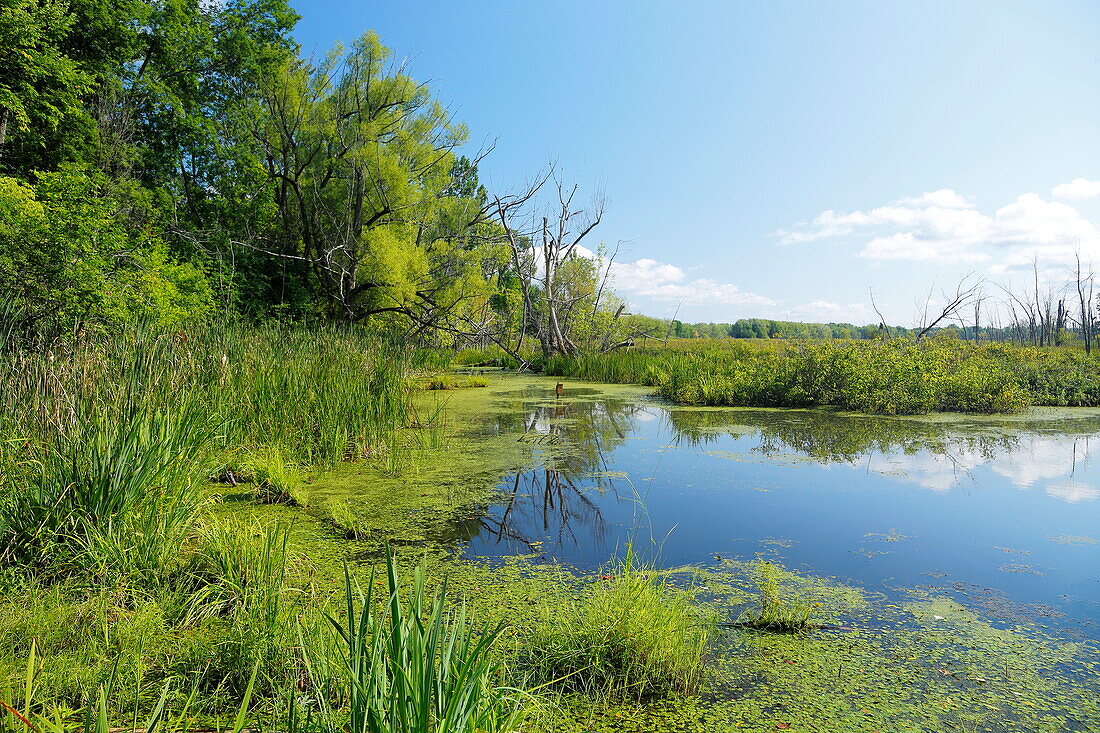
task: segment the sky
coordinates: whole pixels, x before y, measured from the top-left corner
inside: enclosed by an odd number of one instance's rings
[[[470,150],[496,142],[480,169],[482,182],[495,192],[515,190],[551,162],[580,188],[580,198],[602,191],[608,210],[592,242],[624,243],[613,270],[616,288],[636,312],[694,322],[759,317],[809,321],[872,322],[871,297],[890,323],[912,325],[929,294],[934,304],[963,277],[986,278],[989,295],[1028,284],[1036,260],[1043,280],[1058,288],[1070,274],[1075,252],[1100,266],[1100,2],[995,0],[694,2],[598,1],[356,2],[349,0],[290,0],[302,18],[294,34],[308,56],[372,29],[470,130]]]

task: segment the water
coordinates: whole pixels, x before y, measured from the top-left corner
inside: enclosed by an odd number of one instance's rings
[[[567,385],[566,400],[551,399],[553,381],[526,381],[522,387],[493,389],[479,428],[493,434],[512,433],[532,446],[532,463],[499,483],[499,497],[476,521],[464,523],[465,553],[481,558],[533,553],[584,569],[597,567],[629,542],[650,549],[665,567],[713,561],[715,557],[750,559],[759,554],[780,559],[791,568],[834,577],[885,593],[920,586],[940,588],[1004,622],[1029,617],[1091,637],[1100,636],[1100,455],[1100,410],[1039,410],[1015,417],[952,416],[889,418],[820,411],[680,408],[631,391]]]

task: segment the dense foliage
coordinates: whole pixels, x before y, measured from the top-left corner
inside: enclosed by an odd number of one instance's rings
[[[298,17],[286,0],[250,0],[99,3],[95,0],[18,0],[0,14],[0,36],[6,51],[0,73],[0,289],[17,315],[20,335],[48,342],[75,330],[115,331],[135,323],[175,326],[217,313],[260,319],[370,323],[371,330],[401,331],[424,343],[518,341],[563,300],[565,341],[596,349],[623,341],[619,303],[606,288],[594,259],[564,256],[554,277],[536,285],[520,275],[538,249],[527,232],[512,232],[510,249],[503,231],[527,212],[501,213],[500,200],[479,182],[477,162],[461,154],[469,132],[371,31],[316,58],[303,58],[291,34]]]
[[[941,337],[919,344],[907,340],[806,342],[790,345],[768,342],[685,342],[695,348],[650,349],[605,356],[556,357],[545,364],[547,373],[601,381],[653,385],[663,397],[687,404],[786,407],[832,406],[870,413],[915,414],[939,411],[984,412],[1010,412],[1031,405],[1100,406],[1100,363],[1079,350],[972,343]]]

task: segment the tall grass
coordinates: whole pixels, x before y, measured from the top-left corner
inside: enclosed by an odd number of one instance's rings
[[[696,688],[703,674],[705,656],[715,620],[694,602],[691,592],[672,586],[656,569],[639,563],[629,551],[626,558],[605,568],[597,584],[572,606],[546,609],[544,618],[522,643],[517,667],[533,684],[548,685],[601,698],[630,698],[639,700],[674,692],[688,692]]]
[[[995,413],[1017,411],[1029,405],[1100,405],[1100,359],[1072,349],[1022,347],[1006,344],[976,344],[940,336],[919,344],[901,338],[891,341],[834,341],[787,344],[737,342],[609,354],[551,358],[543,367],[548,374],[599,381],[654,385],[661,396],[685,404],[775,407],[804,407],[826,405],[868,413],[913,414],[941,411]]]
[[[501,669],[492,648],[504,630],[503,626],[474,630],[467,621],[463,605],[456,612],[448,608],[446,583],[432,595],[426,591],[423,565],[414,570],[410,588],[402,589],[392,557],[386,560],[386,596],[375,599],[373,574],[365,593],[355,586],[349,573],[345,575],[346,615],[342,618],[328,616],[337,643],[342,649],[338,665],[323,667],[306,641],[302,644],[320,714],[313,724],[299,727],[335,733],[494,733],[520,730],[533,702],[528,694],[500,684]]]
[[[99,341],[76,340],[49,351],[0,350],[0,564],[64,573],[81,568],[158,576],[178,558],[182,541],[191,531],[201,504],[202,485],[210,476],[249,459],[269,501],[300,501],[294,466],[326,466],[368,454],[408,420],[408,349],[350,331],[230,327],[196,328],[185,333],[155,333],[138,329]]]

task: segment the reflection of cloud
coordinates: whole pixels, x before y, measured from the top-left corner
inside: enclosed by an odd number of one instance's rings
[[[920,452],[908,454],[880,454],[870,457],[867,464],[870,469],[883,474],[897,476],[924,488],[940,492],[950,490],[975,469],[983,467],[1004,478],[1020,489],[1042,488],[1050,495],[1071,503],[1100,498],[1100,488],[1075,476],[1076,472],[1088,470],[1088,441],[1077,438],[1054,438],[1035,435],[1022,435],[1013,449],[994,456],[975,450],[950,450],[946,453]]]
[[[923,451],[913,454],[885,454],[872,457],[868,464],[870,469],[888,475],[899,475],[923,488],[939,492],[947,491],[955,487],[960,479],[987,460],[979,453],[974,451],[946,454]]]
[[[1028,488],[1045,481],[1049,481],[1071,473],[1074,467],[1074,459],[1073,450],[1075,442],[1062,439],[1054,439],[1037,436],[1021,436],[1017,450],[998,456],[991,462],[990,467],[993,471],[1010,480],[1013,484],[1022,488]],[[1086,452],[1076,458],[1080,460],[1086,457]]]
[[[1058,481],[1052,482],[1045,487],[1048,494],[1062,499],[1070,503],[1076,503],[1083,500],[1095,499],[1100,497],[1100,489],[1071,477]]]

